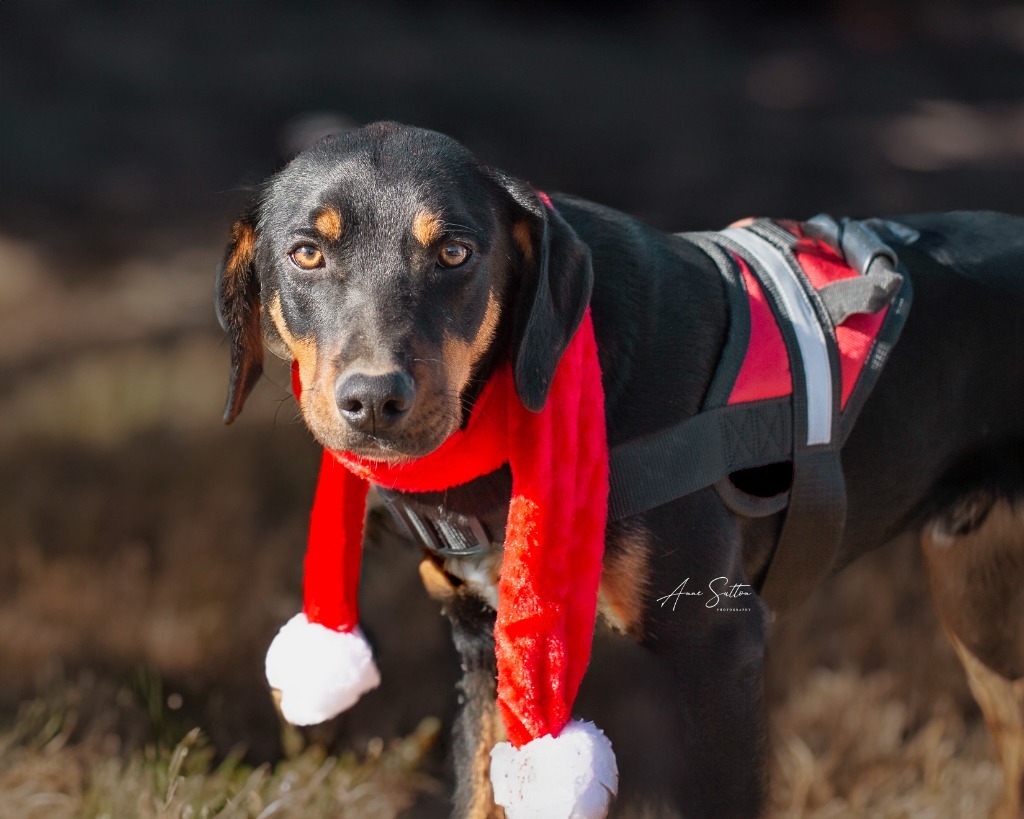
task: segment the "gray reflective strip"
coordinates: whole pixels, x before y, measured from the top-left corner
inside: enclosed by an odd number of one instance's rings
[[[750,231],[736,228],[726,228],[721,234],[750,252],[772,280],[792,323],[803,362],[807,404],[807,445],[828,444],[831,440],[833,385],[827,343],[814,308],[785,258],[773,245]]]

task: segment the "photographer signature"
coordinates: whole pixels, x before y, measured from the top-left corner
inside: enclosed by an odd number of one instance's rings
[[[707,591],[710,595],[705,595],[705,590],[687,590],[688,578],[681,582],[672,592],[657,599],[663,608],[671,601],[673,612],[682,597],[708,597],[705,603],[706,608],[717,608],[722,600],[732,600],[755,595],[750,589],[749,584],[737,583],[730,584],[729,579],[723,576],[714,579],[708,585]],[[727,607],[719,610],[726,611],[747,611],[750,607]]]

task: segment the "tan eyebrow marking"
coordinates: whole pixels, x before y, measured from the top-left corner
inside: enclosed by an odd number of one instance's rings
[[[443,223],[439,214],[422,208],[415,216],[412,225],[412,231],[414,236],[421,245],[428,246],[439,237],[443,228]]]
[[[315,229],[327,240],[332,242],[336,241],[340,238],[342,231],[342,220],[340,212],[336,208],[330,207],[326,207],[319,212],[315,218],[314,223]]]

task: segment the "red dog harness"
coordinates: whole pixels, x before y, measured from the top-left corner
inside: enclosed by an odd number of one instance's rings
[[[911,285],[895,254],[866,223],[819,216],[807,222],[779,224],[764,219],[715,233],[685,235],[716,261],[730,297],[729,337],[701,412],[675,426],[616,447],[611,453],[610,519],[629,516],[714,484],[732,510],[752,517],[786,511],[785,522],[773,556],[758,589],[763,600],[777,612],[788,611],[804,600],[829,568],[842,535],[847,502],[839,453],[905,322],[911,302]],[[732,473],[782,462],[792,463],[792,481],[788,490],[771,499],[744,498],[727,479]]]

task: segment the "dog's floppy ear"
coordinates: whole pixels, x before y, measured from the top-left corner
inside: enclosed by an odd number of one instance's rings
[[[498,174],[498,179],[518,205],[514,217],[513,234],[519,247],[521,261],[516,299],[512,348],[514,381],[519,398],[528,409],[538,413],[545,404],[558,363],[581,322],[590,300],[593,278],[590,249],[578,237],[571,227],[558,213],[543,194],[539,195],[523,182]]]
[[[218,272],[216,304],[218,318],[223,329],[227,332],[231,347],[231,369],[227,400],[224,413],[224,422],[230,424],[240,413],[245,401],[263,371],[263,344],[260,325],[260,284],[255,265],[255,250],[257,235],[256,205],[251,205],[232,226],[231,239],[226,249],[224,260]]]

